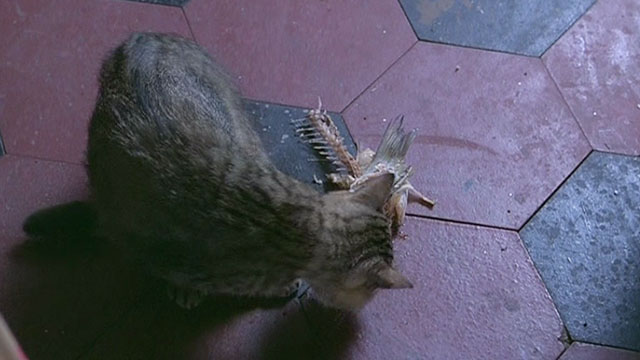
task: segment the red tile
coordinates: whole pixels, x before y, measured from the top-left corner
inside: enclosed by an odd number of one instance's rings
[[[611,0],[597,2],[542,58],[579,121],[594,148],[633,155],[640,155],[640,74],[640,43],[637,39],[640,35],[640,3],[636,0]]]
[[[155,299],[150,296],[131,312],[119,326],[110,329],[82,359],[238,359],[297,359],[308,358],[313,352],[313,341],[308,331],[307,324],[296,303],[290,303],[284,307],[265,310],[243,307],[236,299],[210,300],[191,310],[182,310],[167,300],[163,293],[160,297]]]
[[[564,348],[560,339],[563,329],[561,321],[548,294],[516,233],[491,229],[443,223],[438,221],[410,218],[404,229],[409,236],[408,240],[397,240],[395,246],[397,267],[414,283],[414,289],[381,291],[348,325],[353,333],[353,341],[344,348],[340,359],[358,359],[555,359]],[[323,328],[329,321],[325,311],[315,311],[310,309],[312,326]]]
[[[229,1],[193,0],[186,6],[186,13],[197,40],[208,48],[235,76],[245,96],[253,99],[306,107],[316,106],[318,95],[329,110],[340,111],[416,41],[415,37],[399,3],[395,1],[354,2],[337,0],[311,1],[290,0],[275,2],[265,0],[255,1],[249,0]]]
[[[571,346],[558,360],[636,360],[640,360],[640,353],[619,349],[582,343],[575,342]]]
[[[418,43],[344,112],[344,117],[356,142],[372,147],[377,145],[386,125],[383,121],[404,113],[406,127],[419,129],[419,135],[409,151],[408,161],[417,169],[411,182],[427,196],[437,201],[434,211],[411,206],[409,212],[468,222],[487,224],[518,229],[550,194],[590,151],[588,143],[539,59],[424,43]]]
[[[132,31],[151,30],[189,34],[188,26],[181,10],[177,8],[147,5],[125,1],[88,0],[61,0],[56,2],[36,1],[3,1],[0,10],[0,30],[4,36],[0,44],[0,127],[7,152],[11,154],[26,154],[43,158],[80,162],[84,159],[87,127],[97,92],[97,77],[101,62],[109,50],[122,40]]]
[[[0,249],[5,251],[23,239],[22,224],[26,217],[36,210],[44,207],[58,204],[68,201],[86,198],[88,194],[87,181],[84,166],[29,159],[8,155],[0,158],[0,205]]]
[[[56,252],[28,251],[21,245],[26,240],[21,229],[24,219],[35,210],[68,201],[87,198],[86,177],[82,166],[27,159],[8,155],[0,158],[0,264],[0,309],[29,357],[35,359],[42,358],[61,359],[74,358],[91,345],[105,327],[115,322],[137,296],[136,276],[109,250],[98,245],[92,246],[90,242],[68,247]]]

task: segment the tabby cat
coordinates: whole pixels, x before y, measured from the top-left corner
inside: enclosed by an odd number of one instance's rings
[[[88,171],[92,196],[88,206],[97,214],[97,233],[110,239],[154,274],[168,281],[179,304],[185,307],[195,307],[206,294],[279,297],[290,295],[303,280],[311,286],[313,296],[328,306],[344,309],[358,309],[369,301],[377,289],[412,287],[411,283],[392,266],[393,256],[389,222],[380,210],[391,191],[393,174],[375,177],[356,192],[339,191],[323,194],[277,170],[266,154],[248,116],[243,110],[241,98],[221,68],[195,43],[177,36],[151,33],[135,33],[113,51],[103,65],[100,76],[100,91],[90,125],[88,149]],[[37,233],[38,216],[45,216],[46,210],[32,216],[25,224],[26,232]]]

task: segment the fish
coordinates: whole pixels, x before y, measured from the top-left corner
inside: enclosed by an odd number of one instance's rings
[[[383,209],[390,221],[393,228],[397,229],[404,224],[408,204],[415,203],[433,210],[436,202],[425,196],[411,184],[409,180],[414,172],[413,167],[406,162],[406,156],[417,134],[417,129],[406,131],[404,127],[404,115],[399,115],[389,122],[376,151],[368,148],[362,150],[358,149],[355,157],[347,149],[344,143],[344,139],[327,111],[322,109],[322,104],[320,100],[317,108],[309,110],[306,117],[293,120],[298,135],[317,152],[320,157],[334,165],[336,172],[326,174],[327,179],[339,189],[351,191],[356,191],[368,180],[374,177],[389,173],[394,175],[394,181],[392,191]]]

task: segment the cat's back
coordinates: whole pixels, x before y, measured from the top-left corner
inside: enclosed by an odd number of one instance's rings
[[[99,139],[100,135],[108,135],[133,148],[144,145],[146,151],[156,151],[169,146],[192,145],[225,150],[243,143],[250,151],[256,151],[257,138],[249,121],[242,109],[242,102],[235,87],[224,70],[211,59],[204,49],[190,40],[178,36],[153,33],[134,33],[112,53],[103,66],[100,78],[101,88],[96,111],[91,125],[90,136]]]
[[[113,219],[138,227],[146,223],[169,224],[183,214],[193,213],[195,208],[204,212],[216,204],[223,195],[241,193],[246,190],[237,184],[247,168],[272,167],[248,118],[244,113],[238,93],[226,74],[201,47],[191,41],[177,36],[149,33],[135,33],[114,50],[104,63],[101,71],[99,95],[90,125],[88,151],[88,173],[93,196],[100,212]]]

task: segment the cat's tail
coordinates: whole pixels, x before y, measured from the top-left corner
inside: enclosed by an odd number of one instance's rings
[[[94,236],[97,228],[97,214],[95,209],[90,202],[76,201],[47,208],[37,211],[28,217],[23,225],[23,230],[31,239],[36,240],[54,239],[55,240],[77,240]]]

